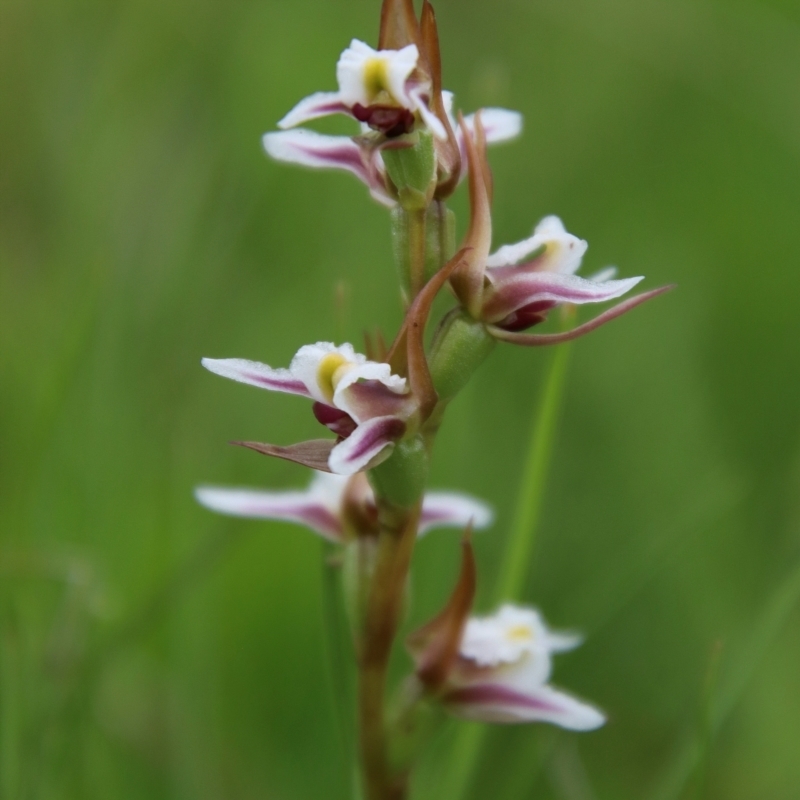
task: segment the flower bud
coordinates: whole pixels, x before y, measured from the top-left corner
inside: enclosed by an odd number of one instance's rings
[[[433,342],[429,363],[434,386],[441,402],[446,403],[453,399],[464,387],[472,375],[493,349],[495,341],[481,322],[474,320],[463,310],[456,310],[445,319]]]
[[[396,140],[389,146],[384,146],[381,151],[387,174],[395,187],[400,205],[406,210],[422,210],[428,207],[436,187],[436,159],[433,136],[429,131],[421,129]]]

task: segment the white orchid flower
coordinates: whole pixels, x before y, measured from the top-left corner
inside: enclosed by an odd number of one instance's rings
[[[494,616],[470,618],[466,623],[457,658],[440,698],[451,712],[463,718],[495,723],[549,722],[571,730],[592,730],[604,724],[605,716],[594,707],[550,685],[552,654],[573,649],[580,644],[580,636],[549,631],[537,610],[504,604]]]
[[[319,472],[315,472],[307,490],[271,491],[203,486],[195,491],[196,499],[204,506],[219,513],[254,519],[288,521],[303,525],[324,538],[337,543],[344,542],[353,526],[359,535],[377,533],[377,510],[373,491],[363,475],[349,476]],[[471,523],[474,528],[481,529],[490,526],[494,514],[487,504],[465,494],[433,491],[425,493],[418,529],[419,536],[436,527],[464,527]]]
[[[300,395],[314,401],[313,410],[317,420],[339,436],[338,442],[319,444],[310,457],[302,445],[286,448],[254,447],[264,452],[343,475],[349,475],[375,465],[389,456],[395,444],[406,432],[408,420],[418,408],[405,378],[392,374],[389,364],[375,362],[356,352],[350,343],[339,346],[326,342],[301,347],[288,368],[274,368],[258,362],[239,359],[203,359],[202,364],[210,371],[233,380],[274,391]],[[322,451],[328,464],[318,465]]]
[[[562,304],[602,303],[623,296],[643,280],[642,276],[615,280],[615,269],[609,268],[589,279],[576,275],[588,246],[586,241],[568,233],[559,217],[547,216],[536,226],[531,236],[517,243],[503,246],[490,255],[492,237],[490,175],[486,157],[487,130],[482,112],[468,124],[465,119],[459,127],[459,141],[464,150],[470,176],[470,224],[464,245],[469,248],[462,267],[453,274],[451,284],[459,299],[472,317],[486,324],[488,332],[497,339],[529,346],[554,344],[580,336],[673,287],[664,287],[637,295],[619,303],[583,325],[561,333],[538,335],[521,332],[546,320],[549,311]]]
[[[417,680],[426,694],[437,699],[454,715],[473,720],[497,723],[548,722],[573,730],[591,730],[605,723],[605,716],[594,707],[550,685],[552,654],[573,649],[581,642],[577,635],[550,631],[536,609],[504,605],[494,615],[486,617],[470,616],[476,585],[476,566],[468,532],[462,543],[462,565],[457,582],[445,607],[430,621],[409,636],[407,646],[414,660]]]
[[[302,100],[278,122],[278,127],[285,130],[315,119],[333,114],[347,114],[390,138],[412,131],[419,119],[439,138],[446,138],[445,128],[429,108],[431,87],[429,78],[418,71],[419,49],[414,43],[397,50],[375,50],[365,43],[354,39],[338,60],[336,71],[339,88],[337,92],[317,92]]]
[[[518,243],[501,247],[486,260],[482,318],[485,322],[507,331],[520,331],[544,320],[548,311],[560,304],[601,303],[622,296],[643,280],[643,276],[614,280],[609,279],[611,273],[607,270],[591,279],[576,275],[588,246],[586,241],[568,233],[558,217],[548,216],[535,227],[532,236]]]

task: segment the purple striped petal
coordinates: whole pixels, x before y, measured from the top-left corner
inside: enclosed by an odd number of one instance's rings
[[[217,487],[198,487],[195,491],[196,498],[204,506],[219,513],[248,518],[268,520],[290,521],[304,525],[327,539],[336,542],[341,540],[342,532],[340,521],[326,506],[307,492],[296,491],[274,492],[240,489],[229,489]]]
[[[672,290],[676,285],[668,285],[629,298],[615,305],[593,319],[568,331],[548,334],[529,334],[505,330],[493,325],[488,325],[487,330],[495,339],[524,346],[546,346],[560,344],[581,337],[612,320],[626,313],[637,306],[655,297]]]
[[[592,281],[573,275],[550,272],[535,272],[517,271],[510,272],[500,280],[494,280],[486,296],[483,311],[483,319],[490,323],[498,323],[514,312],[531,304],[544,302],[582,304],[608,301],[626,293],[643,279],[641,276],[622,280],[611,280],[600,283]],[[493,280],[492,270],[487,270],[487,277]]]
[[[374,418],[359,425],[351,435],[333,448],[328,461],[329,469],[336,474],[350,475],[375,465],[377,459],[383,460],[390,455],[393,444],[405,434],[406,425],[403,420],[392,416]]]
[[[303,129],[267,133],[262,138],[262,143],[267,154],[276,160],[314,168],[345,170],[354,175],[369,188],[375,198],[385,205],[392,206],[396,203],[387,193],[384,180],[376,162],[379,155],[363,151],[350,137],[326,135]]]
[[[521,693],[497,683],[486,683],[459,688],[448,692],[443,699],[453,713],[461,717],[482,722],[505,723],[549,722],[570,730],[583,731],[596,729],[606,722],[605,716],[594,707],[547,685],[541,686],[530,692]]]
[[[201,362],[204,367],[215,374],[240,382],[275,391],[298,395],[311,398],[311,395],[304,382],[294,377],[288,369],[282,368],[274,369],[262,363],[243,359],[214,359],[204,358]]]
[[[486,504],[476,499],[464,494],[453,492],[427,492],[424,497],[419,524],[419,535],[422,535],[429,530],[436,527],[452,527],[463,528],[472,523],[473,528],[478,529],[487,527],[492,523],[494,515],[492,509]]]
[[[342,101],[338,92],[318,92],[303,99],[276,124],[282,129],[289,129],[314,119],[338,113],[349,114],[350,110]]]

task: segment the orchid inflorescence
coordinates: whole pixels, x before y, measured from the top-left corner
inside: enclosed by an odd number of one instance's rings
[[[454,96],[442,88],[438,34],[432,6],[425,0],[418,20],[411,0],[384,0],[377,50],[355,39],[343,52],[336,67],[338,91],[314,93],[297,104],[263,140],[266,152],[278,161],[351,172],[367,186],[373,198],[391,209],[393,240],[406,316],[391,346],[369,339],[365,356],[349,344],[322,342],[301,346],[286,369],[244,359],[202,359],[207,370],[236,381],[309,399],[314,418],[333,435],[289,445],[236,442],[259,452],[298,463],[315,471],[305,491],[266,491],[204,487],[197,490],[198,501],[219,513],[300,523],[338,547],[358,671],[360,762],[366,800],[405,797],[411,764],[390,755],[398,724],[386,711],[387,665],[406,604],[409,570],[416,538],[433,527],[464,527],[460,576],[443,611],[406,639],[414,667],[402,693],[407,707],[399,717],[405,730],[418,709],[435,704],[462,718],[497,723],[548,722],[574,730],[597,729],[606,719],[598,709],[549,685],[552,655],[578,646],[579,637],[551,632],[535,609],[504,605],[492,616],[471,616],[477,576],[469,532],[489,526],[493,515],[487,504],[459,493],[426,491],[431,448],[447,407],[499,341],[534,347],[576,339],[669,288],[656,289],[625,299],[581,325],[544,334],[528,332],[558,308],[609,301],[626,296],[642,277],[618,279],[610,267],[589,279],[576,275],[588,244],[567,231],[556,216],[540,221],[526,240],[491,251],[492,180],[486,156],[487,145],[512,139],[522,131],[521,114],[503,109],[483,109],[468,117],[453,112]],[[471,216],[464,240],[456,251],[453,215],[445,204],[464,178],[468,183]],[[297,126],[331,114],[349,115],[361,125],[353,137],[326,135]],[[425,334],[434,299],[448,287],[455,301],[426,344]]]

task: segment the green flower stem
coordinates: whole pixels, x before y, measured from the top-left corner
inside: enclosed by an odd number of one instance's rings
[[[407,220],[409,259],[409,286],[410,292],[409,303],[413,301],[425,284],[426,249],[427,240],[426,233],[426,209],[407,210]]]
[[[501,566],[497,584],[496,602],[518,599],[522,592],[531,564],[545,485],[552,453],[554,439],[565,382],[571,345],[558,346],[553,356],[540,403],[535,412],[530,442],[521,480],[514,520]],[[460,800],[465,794],[477,767],[487,730],[486,726],[478,723],[467,723],[460,728],[451,754],[451,767],[443,795],[448,800]]]

